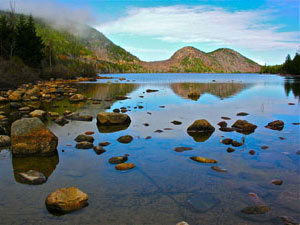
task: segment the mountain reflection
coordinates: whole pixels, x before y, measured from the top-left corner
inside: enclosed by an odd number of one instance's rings
[[[242,83],[173,83],[175,84],[171,84],[171,87],[174,92],[178,95],[184,98],[189,99],[196,101],[199,99],[202,94],[207,93],[214,95],[220,98],[227,98],[235,95],[242,91],[242,90],[246,88],[247,85]]]

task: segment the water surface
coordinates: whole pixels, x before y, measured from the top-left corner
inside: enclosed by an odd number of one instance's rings
[[[299,149],[299,126],[291,123],[299,123],[299,80],[270,75],[246,74],[122,74],[112,76],[116,78],[111,80],[100,80],[96,83],[86,83],[72,84],[89,98],[104,100],[99,104],[93,104],[93,100],[78,104],[70,104],[68,99],[40,105],[43,109],[62,113],[66,110],[76,111],[83,115],[92,115],[95,119],[91,122],[73,121],[63,127],[49,121],[47,125],[59,138],[58,155],[46,158],[12,158],[10,151],[5,149],[0,152],[0,224],[128,224],[171,225],[183,220],[192,225],[197,224],[281,224],[278,216],[288,216],[300,219],[300,198],[299,157],[296,153]],[[79,211],[59,217],[51,215],[46,209],[44,203],[48,194],[60,187],[77,186],[89,195],[89,206]],[[126,106],[132,121],[127,129],[114,132],[97,127],[96,116],[99,111],[110,111]],[[87,131],[94,131],[95,145],[103,141],[111,142],[105,153],[98,155],[92,150],[76,150],[74,137]],[[254,133],[246,135],[235,132],[222,132],[217,128],[222,116],[231,117],[227,122],[230,127],[237,119],[245,119],[258,126]],[[209,138],[195,139],[185,131],[197,119],[206,119],[217,129]],[[271,207],[271,211],[264,215],[244,215],[240,213],[243,208],[253,204],[247,195],[251,192],[256,193],[264,203]],[[16,173],[31,169],[37,170],[44,173],[49,179],[42,185],[27,185],[18,180]],[[129,161],[135,164],[137,168],[124,172],[116,171],[114,167],[108,163],[110,157],[126,154],[130,154]],[[192,156],[200,156],[218,160],[217,166],[227,169],[228,173],[220,173],[211,169],[211,165],[197,163],[188,158]],[[245,144],[231,153],[226,152],[227,146],[219,142],[222,136],[239,141],[245,140]],[[263,127],[268,123],[275,120],[283,120],[285,124],[283,131],[275,131]],[[135,139],[129,144],[121,144],[115,140],[122,135],[132,135]],[[283,179],[283,185],[277,187],[271,183],[271,179]],[[174,151],[174,147],[192,147],[193,150],[178,152]],[[114,96],[127,96],[131,99],[117,101]],[[245,117],[235,116],[240,112],[250,113]],[[160,91],[147,94],[146,89],[155,89]],[[182,121],[181,125],[171,124],[173,120]],[[126,81],[118,81],[119,77],[126,77]],[[250,155],[248,150],[254,150],[256,155]],[[267,145],[269,149],[261,150],[262,145]],[[59,108],[51,108],[55,104]],[[161,129],[162,133],[154,132]],[[7,110],[4,105],[1,110]],[[144,138],[151,135],[151,139]]]

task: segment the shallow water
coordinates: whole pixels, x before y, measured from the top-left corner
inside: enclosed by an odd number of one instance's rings
[[[299,125],[291,124],[299,121],[299,80],[290,79],[271,75],[245,74],[123,74],[111,76],[116,78],[125,77],[126,81],[110,80],[112,84],[107,84],[107,80],[98,80],[98,83],[85,83],[73,84],[88,97],[97,99],[114,99],[96,104],[91,101],[79,104],[70,104],[68,100],[57,101],[50,104],[41,104],[43,109],[61,113],[70,110],[94,116],[94,120],[90,122],[73,121],[63,127],[48,121],[48,126],[59,138],[58,155],[44,158],[13,158],[8,149],[0,151],[0,224],[100,224],[171,225],[184,220],[191,225],[226,224],[282,224],[278,216],[288,216],[300,220],[300,176],[299,155],[295,154],[299,149]],[[89,195],[89,206],[79,211],[58,217],[49,213],[44,204],[46,196],[60,187],[76,186]],[[96,126],[96,116],[99,111],[110,111],[122,107],[127,107],[132,121],[128,129],[111,133]],[[95,145],[103,141],[111,142],[105,153],[98,155],[92,150],[76,150],[74,137],[87,131],[94,131]],[[222,116],[231,117],[227,122],[230,127],[237,119],[245,119],[258,126],[254,133],[246,135],[235,132],[222,132],[217,128]],[[197,119],[206,119],[217,129],[210,137],[194,140],[185,130]],[[30,169],[41,171],[49,178],[43,185],[27,185],[20,182],[14,174]],[[270,207],[271,211],[263,215],[247,215],[240,213],[241,209],[254,204],[247,195],[251,192],[256,193],[264,203]],[[130,154],[128,162],[134,163],[137,168],[124,172],[116,171],[113,165],[107,162],[110,157],[126,154]],[[217,166],[227,169],[227,173],[217,172],[211,169],[212,164],[202,164],[189,160],[190,156],[200,156],[218,160]],[[221,136],[239,141],[244,138],[245,144],[231,153],[226,152],[227,146],[219,142]],[[275,131],[263,127],[268,123],[275,120],[283,120],[285,124],[283,131]],[[115,140],[122,135],[132,135],[135,139],[129,144],[121,144]],[[174,147],[192,147],[193,150],[178,152],[174,151]],[[274,179],[283,179],[283,184],[277,187],[270,182]],[[114,100],[117,95],[127,95],[130,99],[120,101]],[[236,116],[240,111],[249,113],[247,117]],[[158,92],[146,93],[146,89],[158,89]],[[182,125],[172,125],[173,120],[181,121]],[[260,148],[264,145],[270,146],[265,151]],[[250,155],[248,150],[255,150],[255,155]],[[0,111],[6,110],[6,106],[1,106]],[[51,108],[54,103],[59,108]],[[192,92],[198,94],[191,97]],[[163,133],[155,133],[159,129]],[[110,110],[104,109],[110,105]],[[151,135],[151,139],[144,138]],[[291,101],[294,105],[288,105]]]

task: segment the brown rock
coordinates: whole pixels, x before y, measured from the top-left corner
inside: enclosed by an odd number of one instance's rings
[[[122,163],[117,165],[114,167],[118,170],[127,170],[135,168],[135,165],[132,163]]]
[[[252,124],[245,120],[238,120],[231,126],[236,129],[237,132],[245,134],[250,134],[254,132],[257,127],[256,125]]]
[[[57,211],[61,213],[67,213],[73,211],[78,210],[86,206],[87,206],[88,197],[89,196],[77,188],[75,187],[70,187],[68,188],[62,188],[50,194],[46,199],[46,204],[47,208],[51,211],[52,210]]]
[[[284,122],[280,120],[276,120],[276,121],[271,122],[266,125],[265,127],[273,130],[279,130],[279,131],[283,129],[284,125]]]
[[[130,117],[126,114],[115,113],[103,112],[99,112],[97,116],[97,120],[99,124],[104,125],[115,125],[130,124],[131,122],[131,121]]]
[[[282,180],[274,179],[276,180],[272,180],[272,183],[275,185],[282,185],[283,181]]]
[[[177,147],[173,149],[175,150],[173,151],[179,152],[188,151],[189,150],[193,150],[193,148],[189,147]]]
[[[133,139],[133,137],[129,135],[124,135],[126,136],[122,136],[117,139],[117,141],[121,143],[126,144],[130,143]]]

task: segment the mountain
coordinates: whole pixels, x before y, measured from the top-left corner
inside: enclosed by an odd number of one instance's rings
[[[206,53],[197,49],[193,47],[185,47],[177,51],[176,51],[170,59],[162,61],[146,62],[141,62],[141,64],[147,71],[156,72],[200,72],[211,73],[215,72],[222,73],[235,73],[239,72],[243,73],[250,72],[260,72],[260,65],[249,59],[243,56],[239,53],[231,49],[221,48],[223,49],[218,49],[212,52]]]

